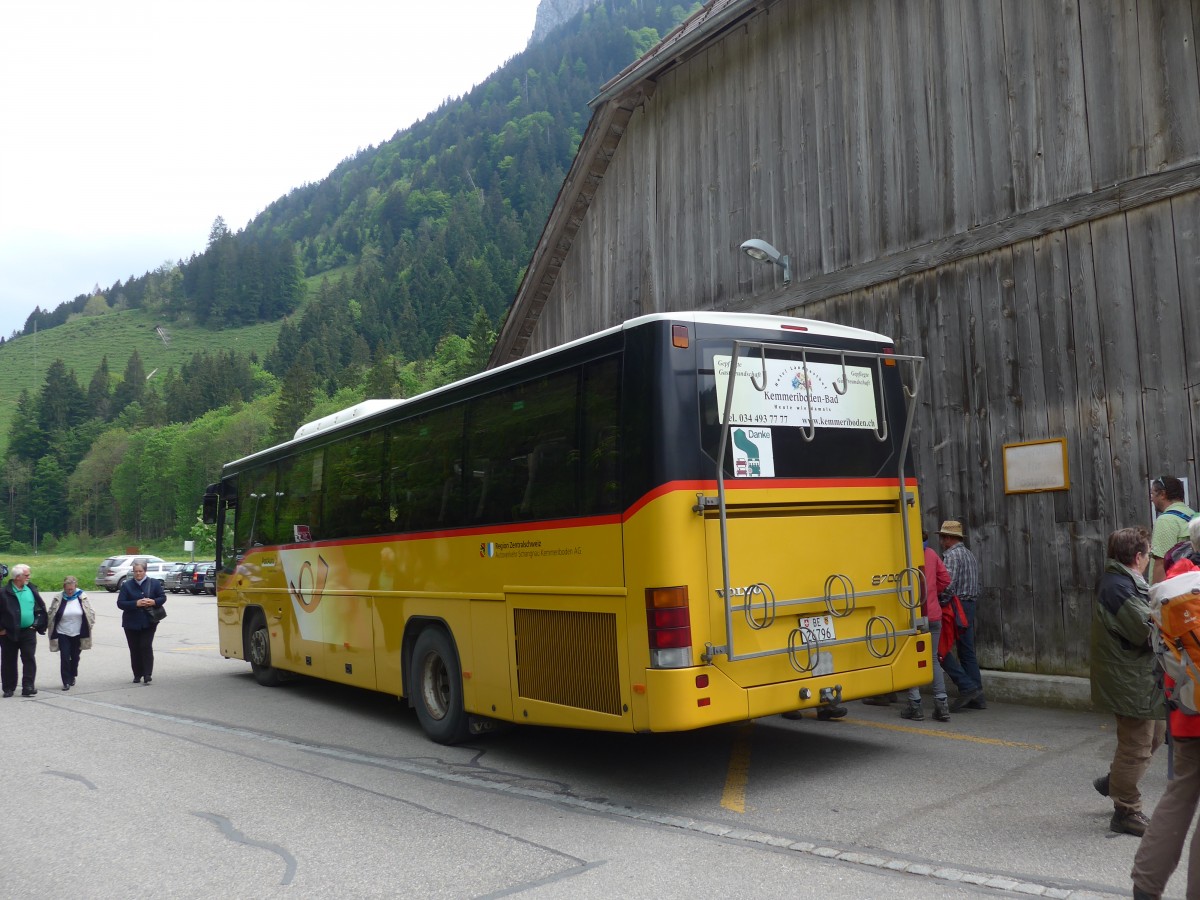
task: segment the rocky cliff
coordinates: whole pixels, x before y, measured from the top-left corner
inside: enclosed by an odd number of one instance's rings
[[[551,31],[564,23],[583,10],[595,4],[599,0],[541,0],[537,10],[534,30],[528,44],[533,45],[543,38]]]

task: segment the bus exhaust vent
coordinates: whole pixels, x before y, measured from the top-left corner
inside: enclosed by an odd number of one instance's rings
[[[615,614],[525,609],[516,608],[514,612],[518,690],[520,697],[621,716],[621,706]]]

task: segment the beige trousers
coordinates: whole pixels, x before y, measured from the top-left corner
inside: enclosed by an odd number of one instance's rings
[[[1117,746],[1110,768],[1109,794],[1116,807],[1131,811],[1142,811],[1139,783],[1149,764],[1152,755],[1165,741],[1166,723],[1162,720],[1132,718],[1116,715]]]
[[[1133,883],[1138,889],[1156,897],[1161,896],[1171,875],[1177,866],[1200,798],[1200,739],[1173,739],[1173,755],[1174,775],[1157,806],[1135,856],[1132,873]],[[1189,900],[1200,897],[1200,842],[1193,838],[1189,851],[1187,893]]]

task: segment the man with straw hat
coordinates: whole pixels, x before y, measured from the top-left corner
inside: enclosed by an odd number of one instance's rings
[[[945,520],[938,533],[943,550],[943,561],[951,577],[951,584],[940,597],[945,603],[954,595],[958,596],[967,620],[967,627],[959,632],[954,653],[946,656],[942,664],[945,672],[958,688],[959,696],[950,705],[950,710],[955,713],[961,709],[985,709],[987,704],[983,692],[981,676],[976,656],[974,639],[976,615],[976,604],[980,590],[979,566],[975,556],[965,545],[962,522],[956,520]]]

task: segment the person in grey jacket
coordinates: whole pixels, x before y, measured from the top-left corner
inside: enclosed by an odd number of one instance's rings
[[[1092,781],[1097,791],[1113,800],[1114,811],[1110,824],[1111,831],[1141,836],[1150,822],[1142,810],[1139,784],[1153,754],[1165,739],[1165,700],[1157,682],[1155,657],[1150,642],[1151,627],[1148,596],[1149,588],[1144,576],[1150,561],[1150,535],[1144,527],[1115,530],[1109,537],[1104,571],[1100,579],[1092,621],[1090,647],[1092,701],[1098,708],[1110,711],[1115,715],[1117,744],[1109,772]]]

